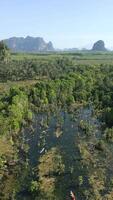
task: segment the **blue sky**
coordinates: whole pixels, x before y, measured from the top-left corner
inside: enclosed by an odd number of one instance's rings
[[[28,35],[33,36],[39,36],[43,37],[47,41],[51,40],[56,48],[87,47],[91,47],[92,43],[99,39],[103,39],[105,42],[107,47],[113,47],[113,0],[0,0],[0,39],[8,38],[14,36],[24,36],[24,37]]]

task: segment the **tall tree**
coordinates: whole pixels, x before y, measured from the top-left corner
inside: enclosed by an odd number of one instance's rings
[[[0,61],[8,62],[10,55],[10,53],[9,49],[6,44],[2,41],[0,41]]]

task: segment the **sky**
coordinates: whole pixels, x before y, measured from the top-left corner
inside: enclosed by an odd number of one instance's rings
[[[104,40],[107,47],[113,49],[113,0],[0,0],[0,40],[8,38],[13,36],[20,37],[32,36],[37,37],[43,37],[45,41],[52,41],[55,48],[72,48],[76,47],[83,48],[90,48],[92,44],[96,41],[100,39]]]

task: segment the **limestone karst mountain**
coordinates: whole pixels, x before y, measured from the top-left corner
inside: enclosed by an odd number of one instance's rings
[[[27,36],[26,38],[22,37],[14,37],[7,39],[4,40],[5,44],[14,52],[32,52],[34,53],[39,52],[54,51],[54,48],[52,42],[50,42],[46,43],[43,38],[39,37],[35,37]]]
[[[98,40],[100,41],[95,42],[92,49],[94,51],[107,51],[106,46],[105,48],[105,44],[103,40]]]

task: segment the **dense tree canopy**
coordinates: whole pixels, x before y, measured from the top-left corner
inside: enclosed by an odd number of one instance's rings
[[[6,63],[0,62],[0,77],[1,81],[0,86],[0,198],[4,200],[14,199],[18,200],[22,199],[45,200],[62,200],[68,198],[71,190],[76,193],[77,199],[83,200],[111,200],[113,197],[113,171],[112,167],[113,161],[112,155],[113,133],[113,66],[109,64],[87,65],[78,65],[74,59],[75,58],[67,56],[55,57],[54,59],[50,56],[43,60],[11,60]]]

